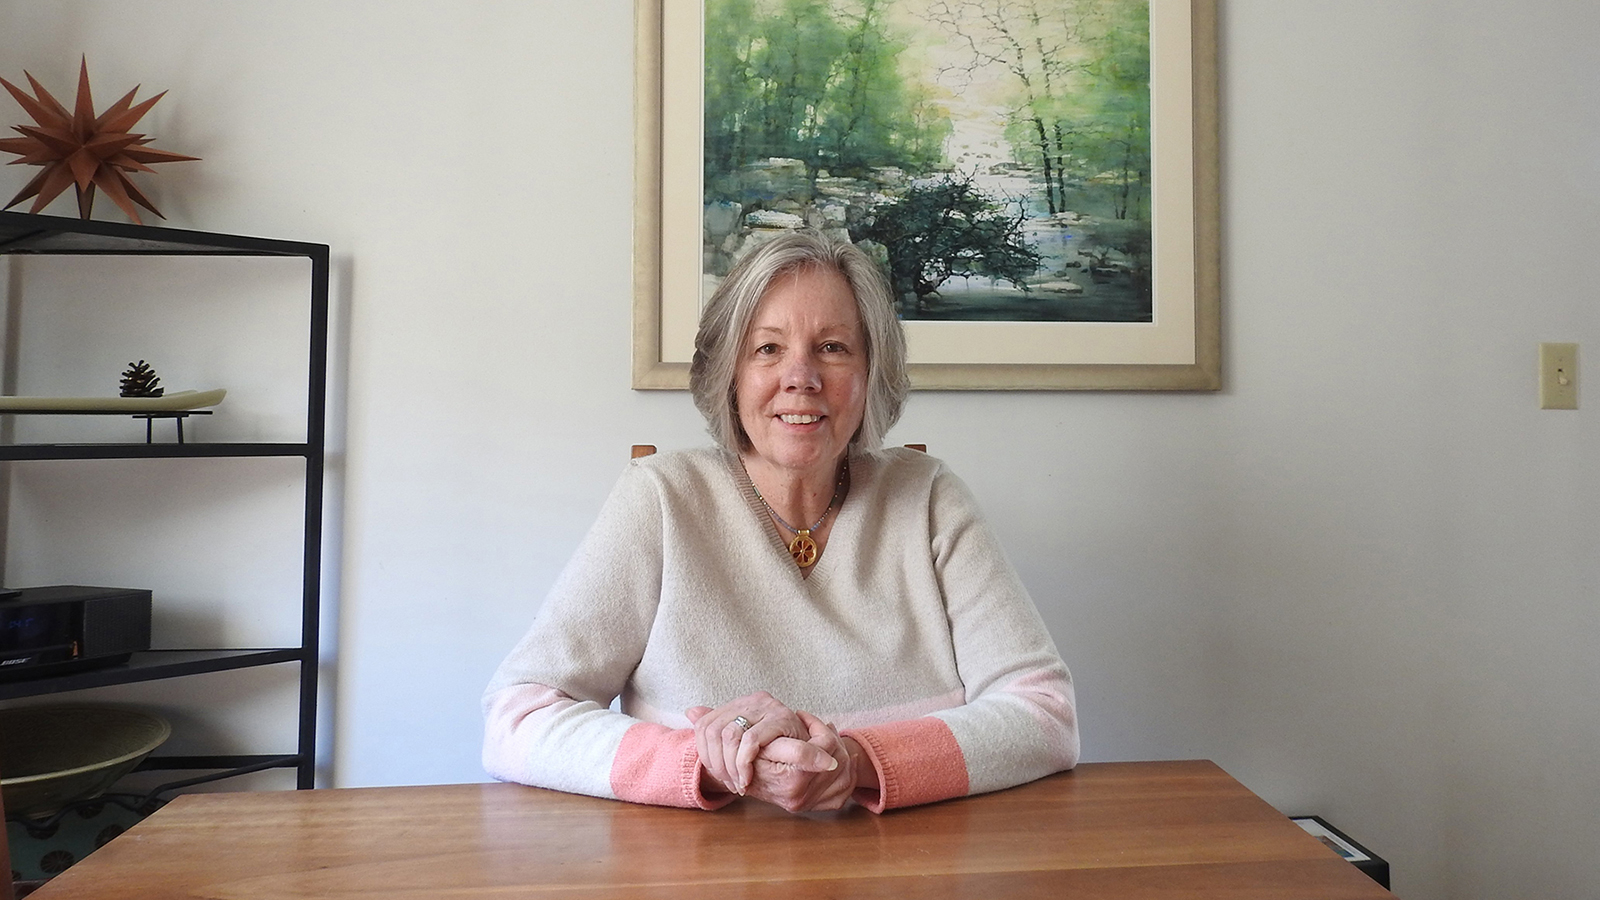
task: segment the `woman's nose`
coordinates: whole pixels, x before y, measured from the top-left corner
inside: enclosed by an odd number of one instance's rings
[[[809,353],[799,353],[791,355],[783,372],[783,387],[790,390],[815,391],[820,389],[820,373],[815,361]]]

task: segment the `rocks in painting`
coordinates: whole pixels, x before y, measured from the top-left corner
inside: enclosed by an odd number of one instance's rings
[[[811,214],[806,217],[809,225],[831,239],[849,242],[850,236],[847,225],[849,220],[849,208],[843,204],[835,203],[811,207]]]
[[[731,251],[736,250],[741,240],[743,206],[737,202],[727,201],[714,201],[705,205],[703,209],[703,243],[702,250],[704,271],[717,276],[725,276],[735,262]]]
[[[1037,169],[1030,165],[1010,160],[1003,160],[989,165],[987,171],[988,175],[999,176],[1018,176],[1029,177],[1037,174]]]
[[[826,170],[810,172],[803,160],[774,157],[753,162],[733,171],[709,178],[706,186],[711,195],[721,199],[704,204],[704,270],[710,277],[722,277],[744,256],[782,233],[809,227],[835,240],[850,241],[850,230],[870,220],[875,209],[902,194],[912,180],[902,168],[882,167],[850,177],[835,177]],[[865,248],[880,264],[887,265],[887,252],[881,245],[867,244]]]
[[[1034,283],[1029,285],[1030,290],[1044,293],[1063,294],[1080,294],[1084,290],[1082,286],[1067,279],[1040,283]]]
[[[715,245],[720,243],[738,229],[743,209],[741,204],[729,201],[717,201],[706,204],[704,211],[705,242]]]
[[[803,228],[807,223],[802,216],[792,213],[766,209],[758,209],[747,214],[744,218],[745,225],[755,229],[772,229],[793,230]]]
[[[755,172],[764,172],[775,178],[794,178],[805,179],[808,173],[806,165],[802,160],[791,158],[771,157],[764,160],[753,162],[744,167],[746,171]]]
[[[857,178],[823,176],[819,174],[815,184],[815,192],[818,197],[847,203],[864,194],[873,192],[877,188],[871,183]]]
[[[891,192],[898,192],[904,189],[909,183],[909,179],[905,171],[897,167],[876,167],[870,170],[872,177],[881,189]]]
[[[832,238],[848,240],[847,223],[849,219],[848,209],[843,203],[829,203],[821,205],[813,204],[804,207],[803,216],[806,227],[816,230]]]
[[[803,203],[811,198],[811,180],[804,161],[796,159],[774,157],[750,163],[717,179],[718,193],[734,196],[746,205],[774,206],[780,201]]]
[[[785,228],[757,228],[747,231],[742,235],[731,236],[728,243],[737,245],[728,248],[729,269],[742,258],[760,247],[782,235],[789,233],[791,229]]]

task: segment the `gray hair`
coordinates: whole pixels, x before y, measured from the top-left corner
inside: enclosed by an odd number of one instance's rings
[[[836,271],[847,281],[854,296],[867,348],[867,392],[863,420],[851,443],[855,446],[875,450],[900,416],[909,389],[904,331],[894,311],[891,289],[879,265],[849,241],[833,239],[812,230],[801,230],[779,236],[744,257],[721,283],[702,312],[688,381],[697,407],[706,418],[709,431],[718,443],[734,452],[749,448],[749,440],[740,423],[735,393],[738,357],[762,297],[780,276],[814,268]]]

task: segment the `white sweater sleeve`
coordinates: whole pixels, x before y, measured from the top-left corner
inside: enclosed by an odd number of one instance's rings
[[[958,673],[965,690],[965,703],[920,718],[855,729],[847,732],[860,743],[878,774],[880,792],[858,791],[857,801],[876,811],[1003,789],[1073,767],[1080,755],[1072,681],[1032,601],[983,518],[968,488],[942,465],[932,480],[928,511],[935,576],[944,601]]]
[[[967,694],[967,704],[937,714],[952,730],[965,758],[971,794],[1009,787],[1075,766],[1079,753],[1074,691],[1070,675],[1033,602],[984,518],[967,486],[945,468],[934,480],[930,509],[935,567],[945,598],[958,670]]]
[[[652,479],[637,465],[631,465],[608,498],[597,520],[550,591],[534,623],[494,675],[482,701],[485,717],[484,766],[497,779],[602,797],[707,808],[720,804],[700,795],[693,732],[643,722],[609,708],[643,655],[659,599],[663,540],[659,496]]]

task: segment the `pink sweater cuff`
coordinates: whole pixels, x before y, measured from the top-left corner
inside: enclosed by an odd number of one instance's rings
[[[858,789],[853,798],[873,813],[967,795],[969,789],[969,778],[963,754],[949,726],[938,718],[930,716],[842,732],[859,743],[877,772],[881,791]]]
[[[652,723],[639,722],[625,731],[613,762],[610,777],[612,791],[618,799],[637,803],[716,810],[737,798],[733,794],[706,796],[700,789],[701,768],[692,729],[672,729]]]

